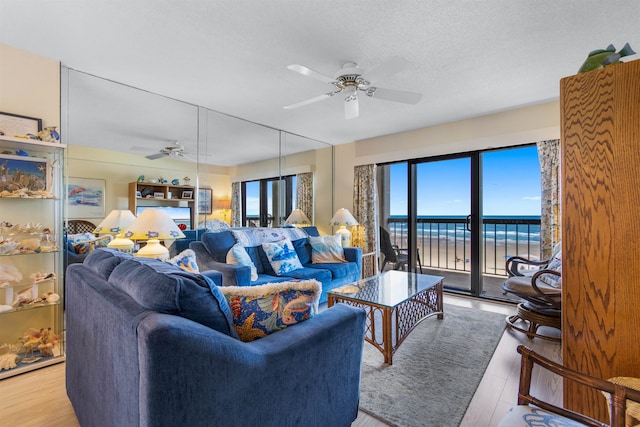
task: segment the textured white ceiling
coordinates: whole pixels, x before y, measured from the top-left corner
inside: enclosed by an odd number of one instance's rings
[[[559,98],[559,79],[576,73],[589,51],[613,44],[619,49],[627,42],[640,52],[640,1],[548,0],[424,0],[410,1],[256,0],[126,1],[0,0],[0,42],[62,61],[65,66],[137,88],[331,144],[338,144],[468,118]],[[345,63],[354,61],[365,71],[397,55],[411,62],[412,66],[379,86],[424,93],[419,105],[407,105],[361,97],[360,118],[345,120],[340,96],[293,110],[285,110],[281,107],[330,91],[332,86],[294,73],[285,67],[298,62],[330,76]],[[104,101],[102,114],[114,111],[112,127],[124,122],[115,111],[129,118],[124,95],[115,99],[115,108]],[[120,133],[154,133],[153,129],[128,129],[125,125]],[[123,137],[122,144],[137,144]]]

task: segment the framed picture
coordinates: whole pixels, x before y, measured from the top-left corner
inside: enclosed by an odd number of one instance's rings
[[[198,191],[198,210],[199,214],[212,214],[212,188],[199,188]]]
[[[192,199],[193,197],[193,191],[189,190],[184,190],[183,192],[182,190],[181,198],[186,199]]]
[[[18,115],[10,113],[0,112],[0,135],[11,137],[24,136],[28,134],[37,135],[42,129],[42,119]]]
[[[154,192],[153,194],[153,198],[157,198],[161,199],[164,198],[164,193],[162,192]]]
[[[71,177],[68,179],[67,194],[68,204],[69,208],[68,213],[68,218],[105,218],[105,201],[104,197],[105,189],[105,180],[101,179],[83,178],[75,178]]]
[[[8,191],[13,192],[19,189],[25,189],[33,191],[43,190],[48,192],[51,188],[52,182],[52,172],[50,162],[46,159],[32,157],[0,154],[0,191]]]

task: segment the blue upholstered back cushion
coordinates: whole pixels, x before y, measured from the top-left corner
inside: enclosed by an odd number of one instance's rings
[[[311,252],[312,248],[308,241],[308,238],[303,238],[292,241],[293,244],[301,264],[306,265],[311,263]]]
[[[264,274],[270,275],[273,276],[277,276],[277,275],[273,269],[266,254],[266,253],[262,247],[263,246],[259,246],[255,248],[259,256],[260,265],[262,266]]]
[[[203,244],[214,260],[218,262],[225,263],[227,254],[228,252],[237,242],[233,234],[227,230],[216,232],[208,232],[203,234],[201,239]]]
[[[85,267],[92,271],[105,280],[107,280],[116,266],[124,260],[132,259],[133,256],[113,249],[105,248],[100,248],[89,253],[85,259],[84,262]]]
[[[244,247],[256,267],[258,275],[265,273],[265,269],[262,263],[262,259],[260,256],[259,250],[262,251],[262,247]],[[268,265],[268,259],[267,262]]]
[[[231,311],[225,298],[215,284],[209,279],[201,275],[183,271],[179,267],[158,260],[142,258],[131,258],[122,262],[116,266],[108,280],[113,286],[129,295],[139,304],[147,309],[180,316],[194,321],[231,336],[238,337],[232,326]]]

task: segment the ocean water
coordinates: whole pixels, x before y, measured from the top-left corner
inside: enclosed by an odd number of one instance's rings
[[[498,245],[502,243],[507,244],[525,242],[540,244],[540,224],[501,223],[501,221],[540,221],[540,216],[487,216],[483,218],[488,222],[483,224],[483,238],[487,241],[494,241]],[[438,217],[418,216],[418,240],[439,239],[453,241],[469,241],[470,233],[466,228],[466,217],[460,216],[442,216]],[[407,241],[407,228],[406,217],[398,216],[391,216],[392,222],[386,225],[391,234],[395,234],[397,240]]]

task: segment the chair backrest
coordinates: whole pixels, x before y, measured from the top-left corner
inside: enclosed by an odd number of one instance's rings
[[[517,351],[522,355],[520,379],[518,398],[518,405],[533,405],[545,410],[579,422],[587,426],[599,427],[606,426],[621,427],[625,425],[625,418],[627,406],[632,400],[636,405],[640,400],[640,391],[618,384],[588,375],[571,369],[554,362],[534,352],[523,345],[519,345]],[[565,381],[569,381],[600,391],[612,396],[609,400],[610,424],[604,424],[583,414],[557,406],[532,395],[531,387],[532,371],[534,364],[559,376],[563,377]],[[510,421],[508,424],[503,423],[499,425],[516,425]]]
[[[68,220],[67,224],[67,233],[70,234],[93,233],[96,227],[96,225],[89,221],[83,220]]]
[[[396,253],[391,242],[390,235],[388,231],[382,227],[380,227],[380,247],[381,253],[385,256],[385,260],[389,262],[397,262]]]

